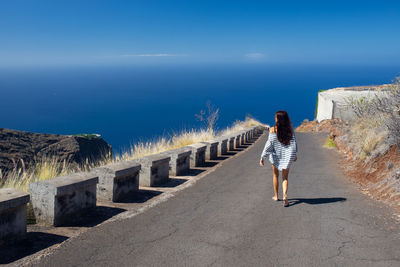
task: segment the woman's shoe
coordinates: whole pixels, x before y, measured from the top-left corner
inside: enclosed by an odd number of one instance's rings
[[[277,201],[279,200],[278,197],[273,196],[272,199],[272,200]]]
[[[283,201],[283,205],[284,207],[288,207],[289,205],[289,203],[287,199],[284,199]]]

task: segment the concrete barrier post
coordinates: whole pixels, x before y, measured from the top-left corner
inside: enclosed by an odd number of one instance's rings
[[[258,127],[255,127],[254,130],[254,135],[255,139],[258,139],[259,135],[259,131]]]
[[[230,138],[229,136],[229,150],[232,151],[234,150],[235,144],[235,138],[236,138],[235,136],[231,136]]]
[[[245,145],[247,141],[246,140],[246,134],[247,133],[243,132],[241,134],[241,140],[240,144],[243,145]]]
[[[170,157],[171,159],[169,163],[169,174],[173,176],[180,176],[185,175],[189,172],[190,166],[190,156],[192,152],[190,149],[186,148],[179,148],[181,149],[176,149],[168,151],[163,152],[160,154],[164,154]]]
[[[31,203],[36,220],[40,223],[57,226],[62,225],[70,221],[71,219],[88,210],[96,207],[96,186],[98,182],[98,177],[91,173],[76,173],[66,176],[58,177],[43,181],[29,184],[29,191],[31,195]]]
[[[4,188],[0,190],[0,244],[5,243],[23,238],[26,233],[27,229],[27,204],[29,201],[29,194],[22,191],[11,188]]]
[[[190,163],[191,167],[200,167],[205,165],[205,157],[207,145],[201,143],[197,143],[187,146],[187,147],[191,149],[192,153],[191,154]]]
[[[257,129],[256,128],[258,127],[255,126],[253,127],[252,128],[252,137],[253,139],[257,139]]]
[[[169,181],[169,163],[171,159],[170,156],[163,154],[155,154],[157,155],[152,155],[137,159],[134,161],[141,164],[141,168],[139,181],[139,185],[144,186],[151,187],[163,184]]]
[[[208,160],[216,160],[218,157],[218,147],[219,141],[215,140],[209,140],[201,143],[205,144],[207,146],[206,150],[205,159]]]
[[[257,130],[259,136],[263,134],[265,129],[264,127],[260,126],[259,127],[258,125]]]
[[[226,138],[221,138],[219,139],[218,150],[218,154],[221,155],[226,155],[228,151],[228,140],[230,139]]]
[[[248,129],[246,132],[246,142],[249,143],[251,142],[250,132]]]
[[[240,133],[239,135],[236,135],[235,138],[235,148],[240,148],[240,144],[241,140],[240,142],[241,137]]]
[[[121,201],[127,197],[134,195],[138,191],[139,187],[139,172],[141,168],[141,165],[135,162],[129,161],[124,161],[99,167],[92,170],[91,172],[95,174],[99,178],[99,182],[97,185],[97,199],[107,200],[115,202]]]
[[[252,126],[249,131],[250,135],[250,138],[253,139],[254,139],[254,129]]]

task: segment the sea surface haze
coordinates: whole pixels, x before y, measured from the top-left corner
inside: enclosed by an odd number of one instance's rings
[[[208,100],[221,110],[217,125],[220,129],[230,125],[237,119],[245,119],[246,113],[263,122],[273,124],[274,112],[283,109],[288,111],[295,127],[305,119],[313,120],[318,91],[335,87],[389,83],[400,73],[400,66],[321,65],[279,64],[194,64],[161,65],[89,66],[25,68],[0,68],[0,127],[34,132],[62,134],[98,133],[118,151],[128,149],[130,144],[172,134],[181,130],[201,127],[202,123],[196,120],[195,114],[204,108]]]

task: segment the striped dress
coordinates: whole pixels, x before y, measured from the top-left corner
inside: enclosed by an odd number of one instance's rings
[[[297,151],[297,146],[296,139],[294,133],[289,145],[285,145],[280,142],[277,137],[276,133],[270,132],[269,136],[262,153],[260,158],[266,158],[267,155],[269,155],[269,160],[276,168],[280,170],[284,169],[288,169],[295,158]]]

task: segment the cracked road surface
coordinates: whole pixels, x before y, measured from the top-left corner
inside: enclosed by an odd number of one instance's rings
[[[289,176],[289,199],[291,204],[288,208],[284,208],[281,201],[277,202],[272,201],[272,172],[269,164],[262,168],[258,166],[259,157],[267,136],[239,156],[225,161],[222,166],[198,181],[195,185],[180,192],[174,197],[135,217],[102,225],[89,230],[80,236],[67,241],[51,255],[42,259],[39,266],[400,266],[400,228],[393,218],[389,209],[359,192],[355,185],[342,175],[339,166],[339,155],[333,150],[329,150],[322,147],[326,135],[296,133],[299,146],[299,159],[294,165]]]

